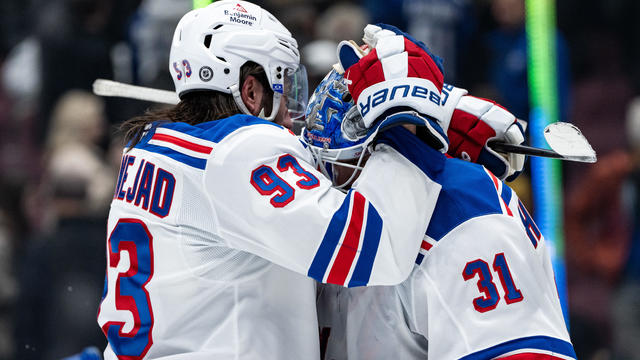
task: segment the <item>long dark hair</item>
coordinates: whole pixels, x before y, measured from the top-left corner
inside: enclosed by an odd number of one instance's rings
[[[164,108],[149,109],[142,115],[134,117],[124,122],[120,127],[120,131],[124,134],[125,142],[130,144],[129,149],[133,148],[142,138],[148,125],[157,121],[182,122],[193,125],[205,122],[226,118],[232,115],[242,113],[231,94],[205,90],[189,92],[183,95],[180,102],[175,106]],[[256,77],[266,91],[267,96],[263,97],[263,107],[270,107],[271,99],[273,94],[263,68],[254,62],[247,62],[241,67],[240,76],[240,89],[249,75]]]

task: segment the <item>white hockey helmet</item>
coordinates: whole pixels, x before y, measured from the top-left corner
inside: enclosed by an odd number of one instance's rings
[[[265,71],[270,86],[274,93],[272,110],[270,116],[260,115],[273,121],[279,107],[281,97],[285,95],[292,119],[304,114],[308,92],[306,72],[299,63],[300,57],[296,41],[288,30],[270,13],[258,6],[246,1],[230,1],[224,0],[215,2],[204,8],[193,10],[183,16],[176,28],[171,47],[169,66],[178,96],[181,97],[190,91],[209,90],[232,94],[236,103],[244,113],[250,114],[240,97],[240,69],[246,62],[251,61],[261,65]]]

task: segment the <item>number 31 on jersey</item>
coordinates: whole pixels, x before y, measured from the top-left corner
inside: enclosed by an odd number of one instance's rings
[[[488,263],[481,259],[477,259],[467,263],[463,270],[462,275],[465,281],[478,277],[477,286],[482,296],[478,297],[473,300],[473,305],[476,311],[483,313],[495,309],[500,301],[498,290]],[[495,255],[492,268],[498,274],[504,293],[504,299],[507,305],[522,301],[524,298],[521,291],[516,287],[504,253],[500,253]]]

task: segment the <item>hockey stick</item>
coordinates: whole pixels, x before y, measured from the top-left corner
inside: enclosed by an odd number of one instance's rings
[[[93,93],[100,96],[128,98],[174,105],[180,101],[175,92],[150,88],[146,87],[132,85],[104,79],[96,79],[93,84]]]
[[[571,161],[594,163],[596,159],[595,152],[577,127],[567,123],[559,122],[548,125],[544,131],[545,138],[550,146],[551,150],[522,145],[517,145],[496,141],[489,142],[489,146],[496,151],[522,154],[536,156],[554,158]],[[93,84],[93,93],[100,96],[129,98],[141,100],[174,105],[178,103],[179,99],[174,92],[127,84],[104,79],[96,79]]]
[[[597,161],[596,153],[579,129],[574,125],[564,122],[558,122],[550,124],[546,127],[543,134],[551,149],[545,149],[522,145],[507,144],[503,142],[493,141],[487,145],[497,151],[560,159],[570,161],[593,163]]]

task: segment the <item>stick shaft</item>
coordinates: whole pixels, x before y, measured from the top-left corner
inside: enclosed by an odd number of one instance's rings
[[[174,105],[180,101],[175,92],[133,85],[123,83],[104,79],[96,79],[93,84],[93,93],[100,96],[121,97]],[[551,150],[522,145],[510,144],[498,141],[493,141],[488,144],[492,149],[501,152],[513,153],[566,160],[584,162],[595,162],[595,156],[591,156],[587,155],[583,156],[563,155]]]
[[[563,155],[551,150],[533,147],[525,145],[518,145],[505,143],[497,141],[493,141],[488,144],[491,149],[502,152],[522,154],[526,155],[559,159],[572,161],[593,163],[595,161],[595,157],[588,155],[583,156],[569,155]]]
[[[177,104],[180,101],[175,92],[139,86],[132,85],[114,81],[102,79],[96,79],[93,84],[93,93],[100,96],[119,97],[129,98],[173,105]]]
[[[552,158],[563,158],[563,156],[552,150],[545,149],[532,147],[531,146],[510,144],[497,141],[493,141],[488,144],[490,148],[497,151],[502,152],[514,153],[528,155],[545,157]]]

